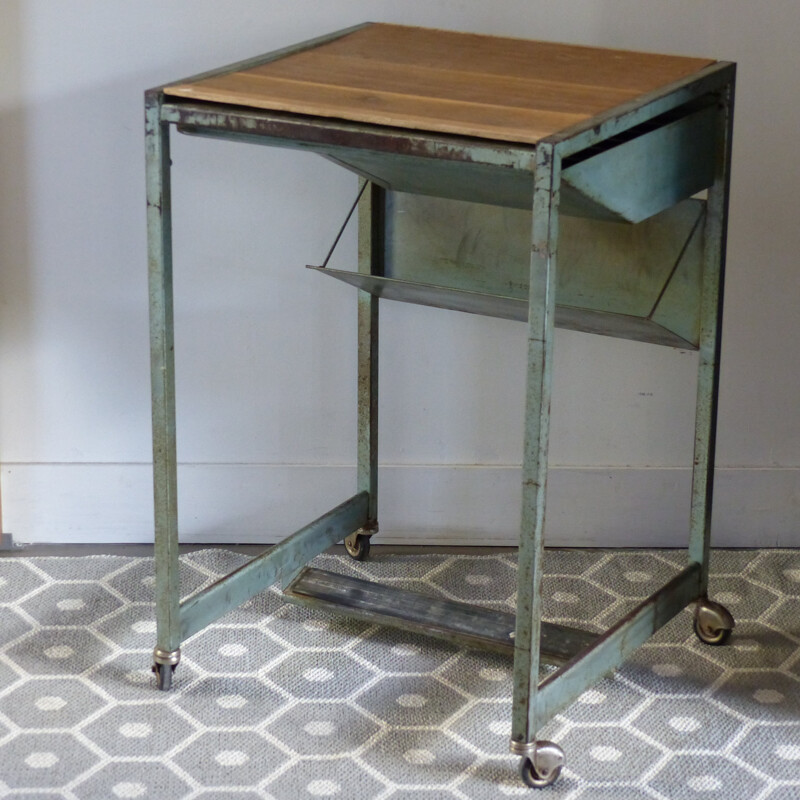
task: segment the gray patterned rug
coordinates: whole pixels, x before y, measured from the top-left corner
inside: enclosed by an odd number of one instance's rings
[[[355,621],[310,612],[282,602],[277,591],[266,592],[185,643],[172,693],[157,693],[149,669],[154,637],[151,559],[114,556],[0,559],[0,797],[79,800],[146,798],[176,800],[453,800],[532,797],[592,800],[709,800],[798,800],[800,796],[800,551],[716,552],[711,594],[732,610],[738,623],[729,646],[715,649],[695,640],[689,611],[681,613],[615,675],[596,685],[540,733],[564,748],[568,763],[557,784],[542,790],[525,789],[517,775],[517,759],[507,754],[510,721],[510,660]],[[550,551],[547,555],[545,588],[548,618],[602,630],[684,563],[680,552]],[[316,560],[318,566],[498,608],[513,609],[514,555],[490,556],[380,556],[364,564],[326,555]],[[207,549],[182,558],[184,591],[192,592],[244,562],[242,555]]]

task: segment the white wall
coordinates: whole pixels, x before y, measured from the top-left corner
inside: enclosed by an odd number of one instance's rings
[[[142,94],[146,88],[369,19],[571,42],[712,57],[739,62],[714,531],[716,544],[800,546],[800,372],[795,341],[800,303],[797,132],[800,128],[799,6],[795,0],[753,4],[747,0],[424,0],[291,0],[126,0],[1,0],[0,7],[0,428],[4,529],[21,541],[146,541],[152,538]],[[314,156],[175,136],[174,181],[181,527],[186,541],[274,541],[351,494],[354,485],[355,299],[352,290],[302,268],[321,259],[355,192],[355,177]],[[382,312],[382,541],[506,542],[516,538],[524,350],[524,325],[386,302]],[[548,529],[550,544],[679,544],[685,540],[696,355],[561,331],[557,337]],[[339,247],[340,264],[355,258],[352,234]]]

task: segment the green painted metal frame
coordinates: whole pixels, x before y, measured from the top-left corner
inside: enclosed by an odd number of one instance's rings
[[[370,153],[395,164],[450,165],[454,171],[480,169],[482,175],[504,181],[513,173],[514,193],[526,180],[533,200],[529,286],[526,400],[517,610],[514,635],[514,686],[511,749],[524,755],[544,723],[625,658],[687,604],[707,597],[710,529],[719,380],[722,306],[735,73],[734,64],[719,63],[693,76],[528,147],[207,104],[167,100],[160,89],[148,91],[145,102],[155,510],[157,628],[156,663],[176,664],[181,642],[230,609],[280,579],[290,599],[315,605],[318,600],[299,591],[305,563],[332,544],[360,530],[370,534],[378,528],[378,295],[358,290],[358,408],[357,493],[346,502],[199,594],[181,602],[178,575],[177,489],[170,201],[169,127],[201,136],[312,150],[353,169],[353,153]],[[689,564],[683,571],[586,648],[541,682],[542,602],[541,592],[555,311],[560,189],[563,168],[585,153],[599,153],[615,139],[635,137],[640,128],[700,99],[713,101],[719,133],[714,156],[713,183],[707,193],[693,481],[690,517]],[[383,276],[384,189],[371,179],[359,201],[359,273],[364,276]],[[342,32],[242,64],[253,65],[346,33]],[[450,637],[445,625],[438,633]]]
[[[365,291],[359,291],[358,295],[357,418],[357,484],[359,491],[366,492],[369,498],[368,519],[363,527],[373,534],[377,530],[378,510],[378,404],[379,298]],[[359,226],[358,233],[358,267],[361,274],[382,275],[384,223],[383,225],[384,189],[368,181],[365,190],[360,196],[358,211]]]
[[[707,598],[717,409],[718,405],[727,213],[729,189],[735,77],[735,64],[720,65],[716,74],[724,76],[724,83],[717,90],[719,136],[714,156],[714,180],[708,191],[704,253],[694,459],[689,541],[689,566],[598,639],[588,650],[539,683],[538,641],[542,614],[541,583],[547,450],[554,318],[550,288],[555,285],[560,153],[574,153],[575,141],[555,136],[540,145],[534,175],[534,224],[531,261],[526,432],[523,466],[523,514],[520,541],[515,662],[511,744],[516,753],[535,742],[536,731],[584,690],[623,662],[634,650],[689,603]],[[603,124],[576,138],[591,141]]]
[[[367,492],[361,492],[351,498],[220,580],[181,603],[181,639],[185,640],[224,614],[242,604],[277,581],[287,587],[309,561],[333,544],[342,540],[345,536],[367,524],[370,497]]]
[[[150,323],[155,539],[157,649],[164,653],[174,653],[179,649],[181,641],[178,545],[176,422],[175,411],[174,322],[173,313],[169,125],[161,120],[161,104],[159,94],[149,94],[145,99],[146,130],[145,134]]]
[[[708,191],[703,280],[701,302],[701,321],[695,431],[694,460],[690,522],[689,559],[701,567],[701,595],[707,597],[711,519],[719,389],[729,192],[735,92],[735,67],[731,64],[729,81],[721,93],[719,122],[720,134],[714,167],[715,173],[714,182]]]

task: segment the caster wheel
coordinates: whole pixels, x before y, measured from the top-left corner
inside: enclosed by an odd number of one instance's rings
[[[344,543],[348,554],[355,560],[362,561],[367,559],[370,551],[370,537],[359,532],[345,538]]]
[[[696,608],[694,619],[694,632],[701,641],[707,644],[715,646],[724,645],[729,639],[735,623],[733,617],[724,606],[706,599],[699,602]]]
[[[171,689],[173,674],[177,665],[161,664],[154,664],[152,668],[153,673],[156,675],[157,687],[159,691],[168,691]]]
[[[560,776],[565,760],[563,750],[557,745],[548,741],[537,742],[531,755],[523,757],[520,764],[520,775],[524,783],[530,788],[540,788],[553,784]]]

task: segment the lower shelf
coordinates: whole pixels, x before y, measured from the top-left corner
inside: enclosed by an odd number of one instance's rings
[[[304,605],[323,608],[378,623],[402,627],[463,644],[512,654],[514,649],[515,615],[455,601],[447,600],[314,568],[305,568],[285,590],[286,599]],[[543,622],[541,640],[541,659],[543,663],[562,664],[592,646],[598,636],[590,632]]]

